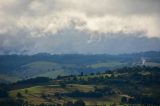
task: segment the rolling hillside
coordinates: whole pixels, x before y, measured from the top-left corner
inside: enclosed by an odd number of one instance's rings
[[[108,55],[104,54],[98,55],[91,55],[75,54],[57,55],[43,54],[45,53],[28,56],[30,55],[0,55],[0,73],[1,79],[0,77],[0,82],[14,82],[18,80],[32,78],[39,76],[49,77],[51,78],[55,78],[59,75],[63,76],[70,75],[76,75],[81,73],[82,72],[85,74],[95,73],[100,72],[104,72],[108,70],[112,70],[118,68],[124,67],[126,66],[130,67],[138,65],[153,66],[158,66],[159,68],[160,60],[160,52],[145,52],[143,53],[132,54],[112,55]],[[142,63],[142,59],[146,59],[147,60],[144,65]]]
[[[56,104],[60,104],[62,105],[68,102],[74,102],[78,100],[83,100],[87,106],[87,105],[91,106],[92,105],[109,106],[112,104],[116,104],[116,106],[127,106],[134,105],[138,106],[150,104],[150,105],[159,106],[160,102],[159,98],[160,96],[160,90],[159,92],[160,84],[159,86],[160,80],[160,68],[144,67],[135,67],[131,68],[124,68],[118,69],[111,71],[97,74],[72,76],[67,76],[61,77],[54,79],[40,78],[36,78],[23,81],[14,84],[9,92],[9,96],[15,98],[20,99],[20,98],[25,101],[29,104],[39,105],[43,104],[47,105]],[[38,80],[43,80],[41,81]]]
[[[79,73],[75,71],[77,70],[70,70],[68,69],[76,67],[73,65],[60,64],[52,62],[44,61],[35,61],[37,62],[33,62],[22,66],[15,71],[13,71],[12,75],[14,75],[16,73],[17,76],[22,79],[25,79],[37,77],[39,76],[40,77],[46,77],[55,78],[59,75],[69,75],[73,74],[75,75]]]

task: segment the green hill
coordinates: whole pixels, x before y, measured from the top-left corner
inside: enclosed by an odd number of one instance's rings
[[[0,55],[0,73],[1,79],[0,77],[0,82],[14,82],[20,79],[27,79],[36,77],[40,76],[45,77],[55,78],[59,75],[63,76],[68,75],[76,75],[82,72],[87,75],[91,73],[104,72],[108,70],[111,70],[123,67],[128,66],[130,67],[139,65],[140,67],[142,64],[142,59],[144,60],[145,59],[146,61],[145,66],[158,67],[160,66],[160,52],[145,52],[143,53],[128,54],[114,55],[101,54],[97,55],[72,54],[57,55],[45,54],[25,55]]]
[[[112,104],[116,104],[116,106],[142,106],[140,105],[148,106],[148,104],[156,106],[159,106],[160,102],[159,98],[160,96],[160,90],[159,92],[160,84],[159,86],[160,80],[160,68],[152,67],[135,67],[129,68],[130,67],[125,67],[123,68],[114,70],[102,73],[87,75],[83,75],[75,76],[77,75],[67,76],[62,76],[55,79],[39,78],[41,77],[26,80],[19,82],[18,82],[13,85],[9,85],[13,87],[11,89],[9,92],[10,97],[15,98],[20,98],[26,101],[30,104],[38,105],[42,104],[42,103],[47,105],[56,104],[60,104],[63,106],[63,104],[70,101],[74,102],[80,99],[84,101],[86,105],[112,106],[110,105]],[[20,92],[21,96],[17,96]]]
[[[33,62],[22,66],[12,73],[14,75],[15,73],[17,77],[18,75],[18,78],[25,79],[36,77],[40,76],[45,77],[55,78],[59,75],[64,76],[62,75],[77,74],[78,72],[71,70],[67,70],[71,67],[73,66],[69,65],[66,65],[65,63],[65,65],[52,62],[44,61],[35,61],[37,62]]]

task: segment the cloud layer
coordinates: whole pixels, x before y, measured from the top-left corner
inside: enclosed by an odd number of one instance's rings
[[[32,53],[40,52],[61,53],[71,53],[75,52],[82,53],[113,53],[114,50],[106,50],[111,46],[117,44],[108,44],[110,37],[115,39],[126,38],[138,38],[140,39],[145,38],[151,40],[146,40],[143,45],[147,42],[153,42],[149,45],[155,45],[152,40],[155,39],[159,40],[160,36],[160,12],[159,14],[160,6],[160,0],[96,0],[68,0],[70,1],[64,0],[0,0],[0,42],[1,54],[6,53],[23,53],[27,52]],[[101,50],[93,50],[100,45]],[[151,49],[158,50],[160,49],[157,46]],[[120,48],[128,50],[126,46]],[[132,52],[141,51],[139,50],[135,50]],[[101,40],[106,38],[105,42]],[[78,42],[74,41],[81,40]]]

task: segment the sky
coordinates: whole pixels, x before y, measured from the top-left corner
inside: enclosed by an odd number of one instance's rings
[[[160,51],[160,0],[0,0],[0,54],[34,54],[44,52],[54,54],[70,54],[77,53],[82,54],[114,54],[131,53],[149,51]]]

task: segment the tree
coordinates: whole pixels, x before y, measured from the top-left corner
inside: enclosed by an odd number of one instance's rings
[[[27,106],[29,106],[25,104],[24,100],[20,99],[14,99],[8,98],[0,101],[0,106],[25,106],[23,105]]]
[[[75,75],[73,78],[74,81],[77,81],[77,77]]]
[[[74,104],[74,106],[85,106],[85,104],[83,100],[77,100]]]
[[[47,97],[44,93],[40,96],[45,99],[47,98]]]
[[[66,88],[66,84],[62,83],[61,82],[60,87],[65,88]]]
[[[126,97],[122,97],[121,99],[121,103],[126,103],[127,102],[127,98]]]
[[[89,74],[92,75],[96,75],[93,73]]]
[[[7,97],[8,97],[8,92],[4,90],[0,90],[0,98]]]
[[[81,71],[80,76],[83,76],[85,74],[82,72]]]
[[[73,102],[69,101],[66,103],[65,102],[63,106],[74,106]]]
[[[23,97],[21,93],[19,91],[16,96],[16,97],[21,98]]]
[[[110,77],[113,78],[115,78],[115,76],[113,72]]]
[[[25,91],[26,95],[28,92],[27,88]]]
[[[57,79],[61,79],[62,78],[60,74],[59,76],[58,74]]]
[[[42,103],[38,106],[47,106],[43,103]]]

